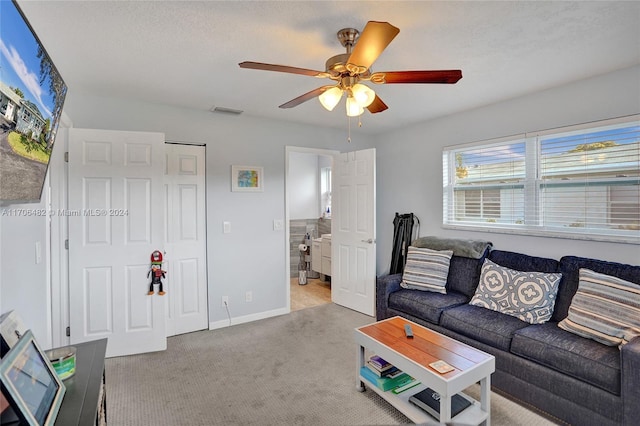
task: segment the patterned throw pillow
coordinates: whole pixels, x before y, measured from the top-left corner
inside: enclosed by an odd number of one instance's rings
[[[614,277],[598,273],[588,269],[580,269],[578,289],[571,302],[567,317],[558,324],[559,327],[583,337],[589,338],[609,346],[621,346],[627,343],[633,338],[640,335],[640,285],[636,284]]]
[[[436,292],[446,294],[445,287],[447,280],[450,262],[453,252],[450,250],[438,251],[425,248],[420,248],[409,246],[407,253],[407,259],[403,274],[403,279],[400,285],[404,288]]]
[[[505,268],[487,259],[483,263],[481,271],[480,281],[475,293],[469,304],[479,306],[513,316],[531,324],[540,324],[548,321],[552,316],[559,284],[562,276],[560,273],[525,272]]]

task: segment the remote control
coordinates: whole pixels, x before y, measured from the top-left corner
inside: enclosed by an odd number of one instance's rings
[[[404,325],[405,333],[406,337],[409,338],[413,338],[414,336],[410,324],[406,324]]]

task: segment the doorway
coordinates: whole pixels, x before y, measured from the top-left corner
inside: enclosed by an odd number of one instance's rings
[[[327,236],[330,242],[331,228],[331,175],[333,156],[338,152],[320,149],[293,147],[286,147],[286,207],[288,252],[289,302],[290,312],[331,302],[330,248],[324,260],[326,269],[322,270],[321,238],[325,235],[325,253]]]

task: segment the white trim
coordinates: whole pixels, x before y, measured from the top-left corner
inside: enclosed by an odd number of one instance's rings
[[[70,342],[70,338],[66,336],[66,328],[69,324],[68,289],[68,252],[65,248],[65,241],[68,237],[68,217],[62,214],[50,215],[51,222],[49,228],[50,238],[47,247],[49,254],[49,268],[51,295],[50,301],[51,315],[51,325],[52,347],[67,346]],[[57,132],[55,153],[52,157],[52,161],[49,165],[50,203],[51,212],[61,212],[68,210],[67,197],[68,167],[64,159],[64,154],[68,149],[68,129],[73,127],[73,124],[68,116],[63,111]]]
[[[46,318],[47,322],[46,327],[48,331],[48,336],[46,344],[50,348],[56,347],[53,343],[53,332],[54,328],[53,317],[53,300],[52,296],[53,291],[52,287],[51,262],[52,257],[51,248],[52,225],[52,221],[45,217],[44,256],[46,295],[46,301],[47,313]],[[51,188],[50,184],[51,180],[51,173],[49,168],[48,168],[45,179],[45,184],[41,197],[44,202],[43,206],[47,211],[51,212]]]
[[[288,307],[279,309],[257,313],[239,317],[234,317],[230,320],[228,319],[211,322],[209,324],[209,330],[213,330],[227,327],[232,325],[236,325],[260,320],[264,319],[288,314],[291,311]]]
[[[284,243],[285,256],[286,300],[286,313],[291,312],[291,302],[290,285],[291,281],[290,274],[290,251],[289,247],[290,231],[289,227],[290,219],[290,206],[288,186],[289,170],[289,160],[291,152],[314,154],[331,156],[332,158],[341,152],[334,150],[289,146],[285,146],[285,239]]]
[[[512,228],[498,227],[482,226],[482,225],[442,224],[442,229],[462,230],[476,232],[485,232],[507,234],[526,236],[534,236],[591,241],[607,242],[631,244],[636,245],[640,244],[640,236],[634,239],[629,236],[624,236],[618,237],[610,235],[600,235],[592,232],[588,234],[574,233],[564,233],[559,231],[543,230],[535,229],[524,227]]]

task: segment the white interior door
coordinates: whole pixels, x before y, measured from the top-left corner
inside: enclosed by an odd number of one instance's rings
[[[376,257],[375,176],[375,148],[366,150],[344,153],[335,156],[333,166],[332,201],[332,302],[371,316],[375,315],[375,261]]]
[[[167,322],[167,336],[191,332],[208,328],[206,265],[205,198],[205,146],[165,144],[166,159],[165,182],[165,210],[166,232],[165,257],[167,276],[165,287],[168,313]]]
[[[148,296],[149,284],[150,255],[155,250],[164,251],[164,211],[163,207],[164,135],[159,133],[126,132],[70,128],[69,133],[69,225],[69,293],[71,344],[108,337],[107,357],[155,351],[166,349],[165,300],[159,295]]]

